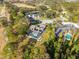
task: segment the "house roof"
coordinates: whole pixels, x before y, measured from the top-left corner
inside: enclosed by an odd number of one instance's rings
[[[41,24],[37,25],[31,25],[29,30],[32,30],[29,32],[29,36],[32,38],[37,39],[39,38],[39,35],[40,37],[43,32],[46,26],[47,25]]]

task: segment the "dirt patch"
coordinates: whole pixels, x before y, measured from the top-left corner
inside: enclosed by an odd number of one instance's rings
[[[6,39],[4,31],[4,28],[2,27],[0,27],[0,59],[4,56],[2,56],[3,49],[6,44],[6,40],[4,39]]]
[[[12,4],[15,5],[19,7],[24,7],[31,8],[35,9],[35,6],[27,5],[28,4],[17,3]]]

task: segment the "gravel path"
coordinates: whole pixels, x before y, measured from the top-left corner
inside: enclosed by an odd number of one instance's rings
[[[16,5],[18,7],[22,7],[33,8],[35,9],[35,7],[31,5],[24,4],[20,3],[13,3],[13,5]]]

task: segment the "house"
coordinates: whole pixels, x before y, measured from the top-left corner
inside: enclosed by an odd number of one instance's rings
[[[47,25],[41,24],[37,25],[31,25],[29,29],[29,33],[27,34],[30,38],[38,40],[36,39],[40,39],[40,37],[45,30],[46,26]]]

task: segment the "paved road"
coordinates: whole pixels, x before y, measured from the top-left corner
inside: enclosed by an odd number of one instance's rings
[[[74,28],[79,28],[79,25],[77,23],[69,22],[62,22],[63,25],[70,25],[76,27]]]
[[[69,22],[64,22],[63,20],[62,25],[73,26],[74,26],[74,27],[79,29],[79,25],[77,23]],[[47,20],[39,20],[42,21],[42,24],[53,24],[54,21],[56,21],[56,19],[51,19]],[[64,17],[63,16],[63,18],[64,18]]]

